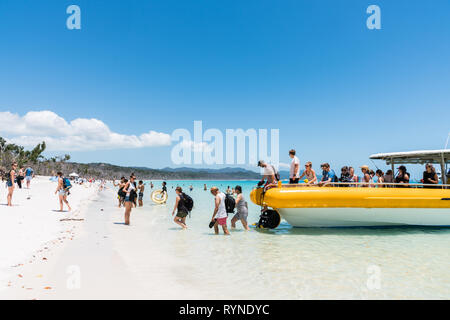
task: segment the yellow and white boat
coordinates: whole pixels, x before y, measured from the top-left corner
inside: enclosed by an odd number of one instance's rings
[[[445,163],[450,157],[450,150],[445,150],[445,152],[439,151],[439,159],[444,163],[442,170],[443,183],[432,188],[422,188],[426,185],[418,184],[410,184],[408,189],[394,184],[386,184],[382,187],[356,187],[355,184],[336,183],[331,186],[309,186],[304,184],[292,185],[279,185],[264,192],[262,188],[254,189],[251,193],[251,200],[256,204],[272,208],[265,222],[269,221],[268,227],[276,227],[280,219],[279,215],[292,225],[298,227],[340,227],[373,226],[416,225],[425,226],[450,226],[450,185],[445,184]],[[436,162],[435,151],[430,151],[426,154],[398,153],[394,154],[376,155],[377,159],[388,159],[388,164],[412,162],[417,163]]]

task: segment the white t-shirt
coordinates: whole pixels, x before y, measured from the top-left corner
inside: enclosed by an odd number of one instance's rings
[[[223,218],[227,217],[227,214],[225,204],[225,195],[223,192],[219,192],[218,195],[218,196],[220,199],[220,203],[218,209],[218,210],[215,217],[216,219]]]
[[[263,174],[267,176],[269,176],[274,175],[274,171],[272,166],[268,164],[267,164],[265,168],[264,166],[264,172]]]
[[[298,178],[299,176],[300,166],[300,162],[297,156],[294,156],[290,165],[290,178]],[[295,171],[295,167],[296,163],[298,165],[297,170],[298,171],[294,172]]]

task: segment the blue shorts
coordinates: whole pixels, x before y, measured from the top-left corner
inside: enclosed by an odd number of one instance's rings
[[[124,201],[127,202],[131,202],[130,197],[131,196],[126,196]]]
[[[12,187],[13,185],[12,181],[8,180],[6,183],[7,187]]]

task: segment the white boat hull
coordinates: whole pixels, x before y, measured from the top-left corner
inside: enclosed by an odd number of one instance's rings
[[[420,226],[450,226],[450,209],[446,208],[439,208],[435,209],[429,208],[280,208],[276,211],[290,224],[295,227],[353,227],[376,226],[413,225]]]

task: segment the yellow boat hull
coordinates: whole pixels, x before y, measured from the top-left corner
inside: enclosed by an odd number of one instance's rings
[[[293,226],[306,227],[374,226],[397,225],[411,225],[444,226],[450,225],[450,189],[380,188],[349,188],[327,187],[279,187],[270,189],[262,197],[262,189],[256,189],[251,192],[251,199],[255,204],[268,206],[277,210],[284,219]]]

